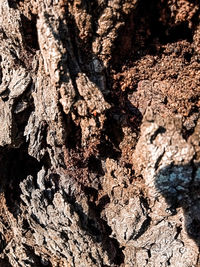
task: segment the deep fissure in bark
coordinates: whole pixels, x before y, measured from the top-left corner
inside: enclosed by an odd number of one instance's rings
[[[34,51],[39,50],[39,46],[38,39],[36,23],[37,23],[37,16],[32,14],[30,19],[25,16],[22,13],[21,18],[22,27],[22,31],[24,38],[25,46],[33,52]]]
[[[41,164],[33,157],[28,154],[28,146],[26,143],[19,148],[7,149],[2,152],[0,166],[1,164],[1,174],[3,178],[2,180],[3,182],[1,185],[5,193],[6,203],[8,208],[12,214],[16,217],[20,214],[17,213],[20,212],[20,205],[21,201],[20,197],[21,191],[19,184],[29,175],[33,176],[36,180],[37,173],[41,168]]]

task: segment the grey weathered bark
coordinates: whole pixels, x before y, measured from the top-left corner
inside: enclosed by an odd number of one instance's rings
[[[0,0],[0,204],[0,266],[153,266],[157,267],[166,266],[180,267],[199,266],[200,220],[200,165],[200,98],[200,14],[198,1],[180,0],[114,0],[110,1],[94,0],[43,0]]]

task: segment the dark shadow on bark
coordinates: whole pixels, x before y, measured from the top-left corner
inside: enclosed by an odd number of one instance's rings
[[[0,190],[5,193],[6,203],[9,210],[16,218],[19,215],[20,209],[19,207],[21,202],[20,196],[21,192],[19,185],[21,181],[23,181],[28,175],[32,175],[36,179],[37,172],[41,169],[41,164],[33,157],[28,154],[28,150],[27,145],[22,145],[19,149],[1,150],[0,165],[0,173],[1,179],[0,186]]]
[[[22,14],[21,14],[22,32],[24,40],[24,45],[25,43],[26,48],[31,50],[31,52],[32,52],[40,49],[39,48],[38,38],[36,25],[37,21],[37,16],[32,14],[30,15],[32,16],[31,19],[29,19],[25,16]]]
[[[157,175],[155,180],[155,184],[156,188],[160,194],[164,197],[168,205],[169,205],[168,212],[170,212],[172,216],[176,214],[176,209],[180,207],[183,209],[185,217],[185,228],[188,234],[188,236],[194,240],[199,247],[200,245],[200,164],[189,163],[185,165],[170,165],[165,167],[161,169]]]
[[[9,263],[9,259],[6,257],[3,258],[5,259],[0,259],[0,267],[11,267],[13,266]]]
[[[24,244],[26,252],[26,253],[28,256],[27,260],[24,260],[24,264],[26,267],[26,265],[34,267],[41,267],[45,266],[48,267],[52,267],[52,264],[47,260],[43,259],[39,256],[35,254],[34,249],[29,246]]]
[[[1,254],[6,246],[6,241],[3,235],[0,233],[0,252]],[[0,266],[1,266],[1,265],[0,264]]]
[[[15,0],[8,0],[9,7],[12,8],[16,9],[17,7],[17,1]]]

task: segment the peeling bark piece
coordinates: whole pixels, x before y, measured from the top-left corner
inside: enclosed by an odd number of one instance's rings
[[[0,131],[0,146],[10,145],[12,142],[12,116],[10,111],[9,106],[7,102],[5,103],[1,98],[0,101],[0,126],[1,124]]]
[[[65,83],[62,84],[59,90],[60,92],[61,98],[59,100],[62,106],[65,113],[68,114],[69,114],[70,111],[73,104],[74,103],[76,94],[74,88],[72,84],[71,80],[71,78],[67,84]]]
[[[126,246],[132,240],[139,238],[147,228],[149,225],[149,220],[146,209],[145,208],[141,203],[141,202],[140,198],[134,197],[136,198],[130,198],[125,205],[117,205],[113,203],[108,206],[105,211],[108,222],[112,229],[112,236],[116,237],[122,246]]]
[[[77,87],[80,94],[84,99],[86,101],[87,105],[91,112],[96,111],[97,113],[101,113],[108,109],[110,106],[104,99],[103,95],[99,89],[91,82],[85,74],[79,74],[76,80]]]
[[[26,73],[24,69],[19,69],[16,71],[14,71],[12,79],[9,85],[10,94],[9,95],[10,99],[13,99],[18,97],[24,93],[24,92],[27,88],[31,81],[31,79],[30,75]]]

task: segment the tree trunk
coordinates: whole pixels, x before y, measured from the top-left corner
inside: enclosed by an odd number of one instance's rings
[[[101,266],[161,267],[168,266],[178,267],[199,266],[200,224],[200,86],[200,9],[198,0],[114,0],[110,1],[94,0],[0,0],[0,196],[0,266],[48,266],[57,267],[74,266],[78,267]]]

